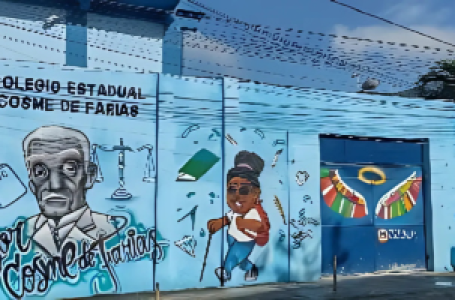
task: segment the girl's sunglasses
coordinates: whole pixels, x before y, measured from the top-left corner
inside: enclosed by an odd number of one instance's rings
[[[234,195],[238,192],[239,195],[245,196],[250,194],[252,190],[252,186],[242,186],[238,189],[234,187],[228,187],[228,191],[227,189],[228,194],[233,195]]]

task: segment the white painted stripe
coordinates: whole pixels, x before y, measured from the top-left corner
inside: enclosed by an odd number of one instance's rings
[[[341,214],[345,199],[343,198],[341,201],[340,207],[339,210],[340,215]]]
[[[409,190],[408,189],[407,193],[410,199],[414,206],[415,204],[416,206],[416,201],[415,200],[411,194]]]
[[[325,196],[330,190],[334,188],[333,184],[332,184],[329,186],[325,189],[324,189],[322,193],[323,193],[323,196]]]
[[[416,177],[416,172],[414,171],[408,178],[400,183],[390,190],[385,194],[381,197],[376,207],[376,214],[378,214],[380,210],[383,205],[392,195],[395,192],[402,186],[406,184],[409,180],[414,180],[418,177]]]
[[[249,230],[247,229],[245,229],[246,232],[251,235],[255,237],[257,236],[257,233]]]
[[[388,219],[388,207],[384,207],[384,219]]]
[[[345,183],[340,176],[337,169],[336,171],[335,169],[335,173],[338,178],[340,183],[350,192],[360,198],[364,200],[366,199],[358,192],[354,190]]]
[[[356,208],[356,204],[354,203],[351,214],[351,217],[352,219]]]

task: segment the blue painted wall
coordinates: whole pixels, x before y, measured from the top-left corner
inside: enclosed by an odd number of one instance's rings
[[[153,235],[157,235],[157,247],[164,252],[169,243],[155,229],[155,183],[144,181],[148,150],[156,160],[156,107],[157,75],[106,73],[93,71],[79,72],[72,70],[54,70],[2,65],[2,78],[10,73],[20,78],[47,79],[62,83],[59,93],[46,93],[1,89],[2,98],[9,98],[14,107],[17,100],[14,96],[48,99],[48,110],[15,108],[10,106],[2,108],[0,126],[3,145],[10,145],[1,148],[2,180],[2,194],[0,214],[2,233],[1,249],[2,271],[7,280],[2,280],[2,298],[28,298],[55,299],[69,296],[87,296],[98,293],[124,293],[152,289],[154,277],[153,250],[154,246]],[[140,88],[144,100],[130,99],[118,102],[118,96],[73,96],[68,88],[68,81],[118,86]],[[67,273],[60,271],[57,278],[47,278],[42,268],[30,267],[27,272],[34,272],[37,281],[27,280],[22,274],[33,261],[46,261],[47,254],[56,255],[65,249],[64,243],[69,246]],[[121,139],[131,150],[127,150],[124,157],[126,162],[123,185],[132,196],[129,200],[117,200],[111,196],[120,185],[118,163],[120,151],[112,151],[112,146],[120,144]],[[101,113],[95,114],[96,109],[109,103],[124,105],[130,113],[133,106],[137,105],[141,114],[135,117],[131,115],[112,116]],[[41,153],[54,153],[58,155],[67,151],[76,151],[73,157],[61,157],[60,161],[53,164],[48,156],[40,157],[34,148],[39,142],[47,143]],[[39,207],[52,210],[45,197],[51,199],[53,194],[68,196],[60,207],[64,212],[42,212]],[[53,215],[65,216],[57,226],[61,245],[60,251],[50,232],[50,221]],[[14,241],[14,235],[7,235],[8,228],[16,228],[16,235],[24,235],[22,250]],[[65,143],[67,135],[75,135],[77,143],[70,146]],[[83,240],[97,241],[90,250],[83,248]],[[23,141],[30,132],[35,132],[30,143],[25,141],[26,153],[23,149]],[[33,156],[39,160],[26,167],[25,160]],[[82,201],[81,191],[86,192],[86,205],[76,204]],[[67,103],[61,100],[73,101],[72,111],[66,111]],[[11,265],[15,254],[21,260],[18,266]],[[89,172],[87,168],[90,161],[98,166]],[[103,243],[97,237],[106,234],[107,240]],[[134,272],[141,275],[132,279],[130,274]],[[25,219],[25,226],[21,227],[19,222]],[[52,151],[52,144],[61,150]],[[150,176],[153,180],[156,175],[153,171]],[[95,182],[92,187],[87,182]],[[158,259],[164,259],[164,253]],[[80,209],[85,210],[81,216]]]
[[[405,108],[405,102],[411,100],[373,97],[359,100],[358,96],[332,92],[302,91],[251,84],[240,84],[228,79],[179,77],[157,74],[86,71],[9,61],[1,64],[0,77],[10,76],[51,79],[62,83],[59,93],[38,93],[0,88],[0,94],[7,97],[27,95],[52,99],[54,111],[28,110],[8,106],[0,109],[0,127],[3,144],[8,146],[0,148],[0,162],[7,177],[2,178],[0,188],[13,191],[1,197],[0,224],[3,233],[21,226],[17,222],[40,213],[37,197],[29,186],[30,177],[48,176],[38,169],[29,174],[24,159],[22,143],[27,134],[41,127],[51,125],[69,127],[68,136],[77,132],[85,134],[92,145],[99,145],[89,159],[100,166],[104,180],[97,182],[87,192],[87,202],[95,219],[101,217],[113,220],[112,228],[95,224],[94,228],[117,233],[104,242],[91,250],[93,266],[85,268],[78,264],[68,267],[74,277],[61,276],[40,291],[31,287],[26,299],[55,299],[69,294],[82,297],[98,293],[124,293],[151,290],[158,281],[162,290],[169,290],[220,286],[215,270],[231,259],[232,241],[228,241],[228,228],[224,227],[212,235],[208,252],[208,222],[230,213],[227,174],[235,165],[235,157],[243,150],[253,152],[263,160],[264,166],[259,175],[261,205],[270,222],[266,246],[250,245],[248,259],[257,269],[255,281],[246,281],[245,270],[235,266],[225,286],[235,286],[270,282],[317,281],[324,263],[324,230],[320,224],[324,222],[320,195],[321,143],[318,134],[330,132],[349,135],[421,138],[429,138],[429,157],[431,172],[431,189],[425,200],[431,207],[431,219],[426,218],[426,239],[429,261],[437,272],[449,268],[453,215],[451,192],[453,188],[453,125],[452,116],[453,104],[413,100],[417,108]],[[17,272],[26,270],[26,264],[43,253],[43,249],[20,249],[16,242],[9,243],[2,238],[0,245],[3,272],[8,272],[10,281],[1,283],[5,297],[24,288],[17,282]],[[125,99],[114,96],[71,95],[67,81],[130,87],[141,88],[143,99]],[[333,232],[339,243],[332,249],[348,247],[353,236],[362,235],[380,250],[360,272],[366,272],[378,264],[389,266],[388,253],[394,252],[389,243],[378,245],[376,228],[372,226],[365,232]],[[86,102],[125,104],[127,109],[137,104],[139,115],[106,116],[91,109],[85,114]],[[125,182],[119,183],[118,151],[111,148],[121,140],[135,152],[126,151]],[[125,249],[129,239],[135,243],[157,246],[156,256],[147,251],[134,257]],[[57,140],[64,149],[61,130],[54,129],[37,137],[44,144]],[[60,111],[62,100],[79,100],[80,112]],[[129,199],[119,200],[111,195],[122,184],[133,196]],[[81,252],[81,236],[73,236],[72,244]],[[194,180],[177,180],[181,173],[194,176]],[[424,229],[420,224],[405,224],[421,228],[410,228],[420,235]],[[102,253],[110,253],[112,261],[106,265]],[[48,235],[41,243],[53,245],[53,239]],[[22,259],[18,265],[13,265],[15,252]],[[82,174],[88,178],[96,173],[87,169]],[[45,161],[53,172],[56,168],[51,161]],[[144,145],[151,145],[151,160]],[[73,170],[61,165],[64,175]],[[384,117],[373,123],[371,117],[377,115]],[[202,280],[200,279],[205,257],[206,262]],[[90,231],[79,223],[81,232]],[[124,261],[116,261],[118,255],[123,255]],[[384,228],[393,230],[398,223]],[[191,168],[187,161],[197,161]],[[154,233],[156,241],[148,239]],[[32,236],[23,241],[34,241]],[[426,126],[419,126],[424,119]],[[136,238],[128,237],[136,232]]]

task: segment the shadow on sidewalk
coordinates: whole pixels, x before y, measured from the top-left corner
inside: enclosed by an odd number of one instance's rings
[[[426,273],[415,273],[410,274],[387,274],[379,275],[339,276],[338,288],[337,292],[332,292],[332,278],[324,278],[315,283],[298,283],[250,286],[245,287],[191,290],[172,292],[161,292],[160,300],[207,299],[213,300],[218,299],[254,299],[266,300],[301,299],[344,299],[348,300],[361,299],[398,299],[455,299],[455,274],[451,273],[440,274]],[[105,295],[93,297],[91,299],[128,300],[148,300],[155,299],[155,293],[145,293],[118,295]],[[439,282],[445,285],[435,285]]]

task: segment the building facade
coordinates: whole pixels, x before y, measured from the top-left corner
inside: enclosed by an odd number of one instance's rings
[[[0,63],[0,128],[3,146],[0,150],[0,250],[1,292],[4,299],[56,299],[114,293],[123,294],[154,290],[158,282],[161,290],[172,290],[282,282],[312,282],[331,271],[335,255],[340,274],[365,273],[384,270],[425,269],[440,272],[452,271],[451,258],[454,208],[451,199],[455,185],[453,103],[312,89],[300,90],[217,77],[208,78],[181,76],[181,33],[172,30],[171,22],[128,20],[122,11],[106,16],[90,11],[74,16],[87,21],[86,27],[55,23],[49,30],[35,25],[46,17],[27,3],[1,2],[9,8],[3,17],[5,54]],[[27,9],[36,12],[36,19],[28,20],[20,14]],[[59,19],[55,4],[50,10]],[[77,50],[78,45],[95,46]],[[142,7],[139,13],[152,14]],[[165,12],[156,18],[167,19]],[[36,55],[25,61],[24,55]]]

